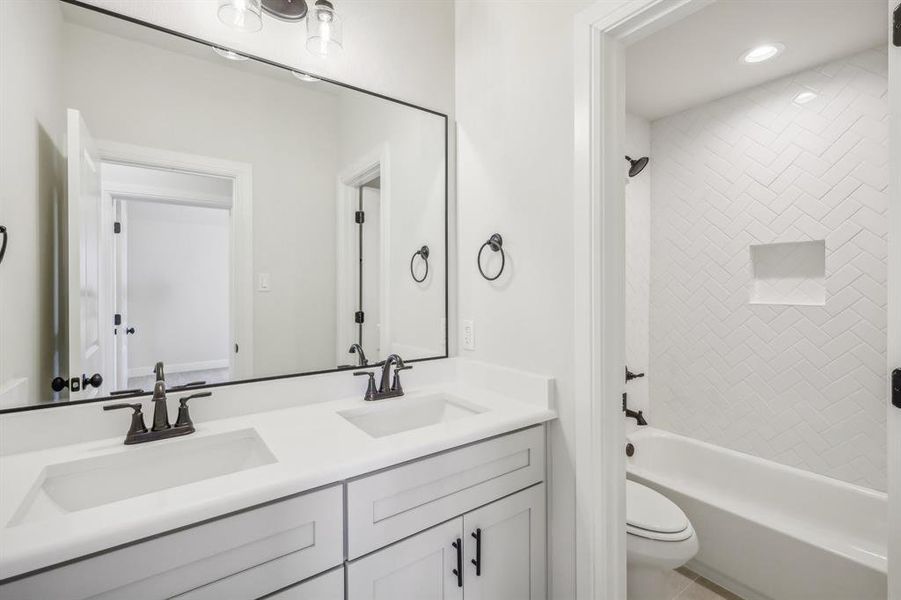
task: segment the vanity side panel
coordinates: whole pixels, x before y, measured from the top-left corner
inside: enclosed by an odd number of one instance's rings
[[[509,494],[544,480],[545,470],[545,437],[543,425],[528,429],[403,465],[347,482],[348,559],[353,559]]]

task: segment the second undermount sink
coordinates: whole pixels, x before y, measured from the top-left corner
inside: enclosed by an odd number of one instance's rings
[[[421,396],[406,396],[401,398],[375,401],[370,405],[338,412],[340,416],[372,437],[379,438],[432,425],[453,421],[485,412],[486,409],[456,397],[444,394],[432,394]]]
[[[187,438],[158,445],[150,443],[145,447],[133,447],[118,453],[55,464],[46,467],[7,526],[11,526],[95,507],[273,463],[277,460],[253,428],[208,436]]]

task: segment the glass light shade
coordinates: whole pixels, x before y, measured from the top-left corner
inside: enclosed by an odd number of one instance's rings
[[[342,48],[342,23],[332,4],[326,0],[317,0],[314,6],[307,16],[307,39],[306,46],[309,52],[321,56],[325,56]]]
[[[237,30],[248,32],[253,32],[260,31],[262,27],[262,15],[261,0],[220,0],[218,12],[218,18],[224,24]]]

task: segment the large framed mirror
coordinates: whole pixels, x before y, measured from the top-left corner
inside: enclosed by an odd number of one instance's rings
[[[167,386],[212,386],[373,365],[394,352],[411,361],[447,357],[447,242],[448,118],[444,114],[336,82],[320,80],[285,67],[76,2],[25,3],[0,56],[3,164],[0,224],[8,230],[8,247],[0,267],[0,413],[149,393],[163,363]]]

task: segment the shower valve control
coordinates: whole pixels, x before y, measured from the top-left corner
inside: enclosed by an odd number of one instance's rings
[[[891,400],[893,405],[897,408],[901,409],[901,368],[893,370],[891,380]]]

